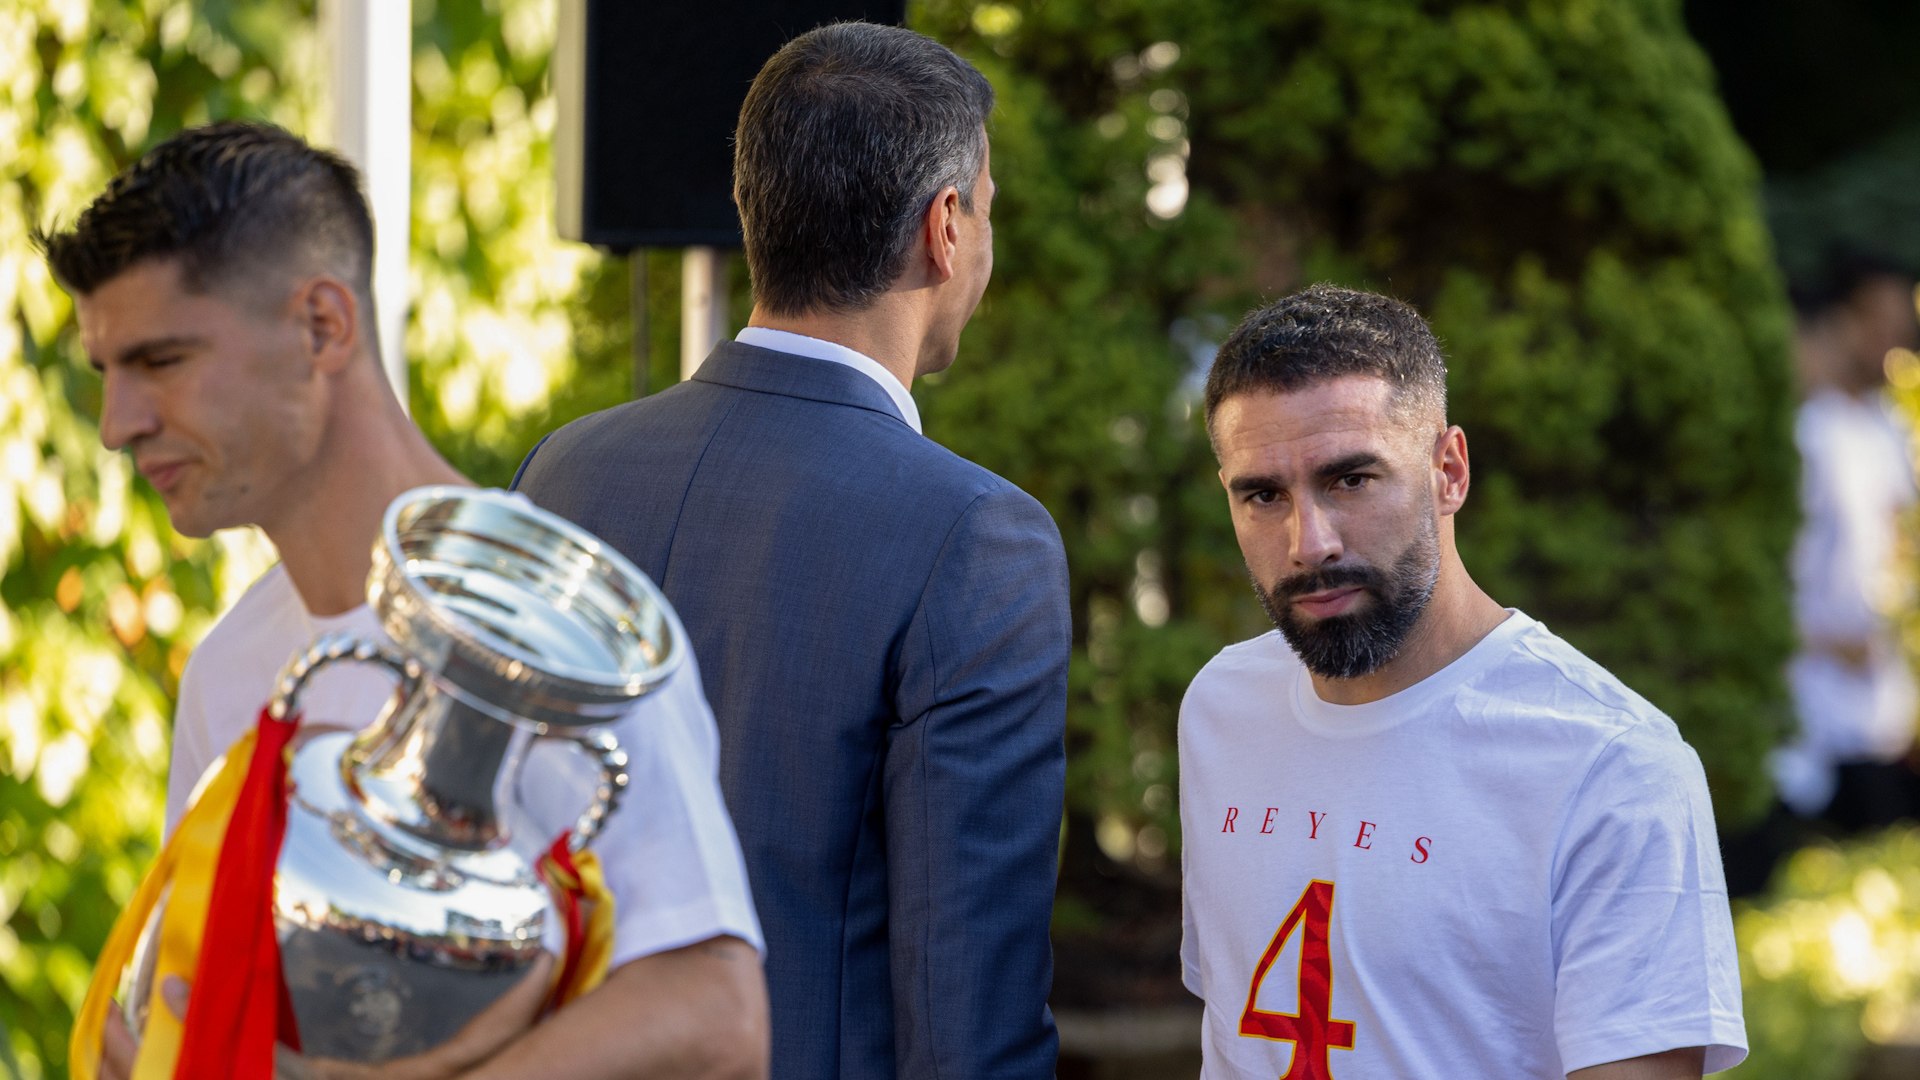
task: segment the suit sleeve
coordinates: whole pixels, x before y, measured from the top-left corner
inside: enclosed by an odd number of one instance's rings
[[[1064,720],[1070,632],[1066,563],[1056,528],[1042,507],[1019,489],[1003,488],[980,495],[957,521],[933,567],[900,655],[896,695],[900,724],[890,733],[884,781],[889,890],[889,940],[897,1070],[902,1078],[1052,1078],[1058,1041],[1047,1002],[1053,974],[1049,933],[1064,790]]]

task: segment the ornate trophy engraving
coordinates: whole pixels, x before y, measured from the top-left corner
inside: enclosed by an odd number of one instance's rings
[[[368,595],[393,645],[324,637],[286,670],[269,710],[277,717],[298,712],[301,689],[313,671],[341,661],[373,662],[391,669],[400,684],[380,718],[360,731],[328,731],[299,744],[289,764],[287,826],[274,879],[274,915],[283,973],[305,1055],[373,1063],[411,1055],[441,1045],[490,1005],[529,978],[551,978],[557,967],[537,963],[552,951],[560,917],[528,858],[508,842],[507,809],[529,742],[541,736],[569,739],[598,762],[601,780],[570,836],[575,851],[592,839],[626,787],[626,757],[610,735],[592,726],[614,720],[671,675],[684,653],[679,626],[663,596],[643,574],[592,535],[512,495],[477,489],[438,487],[409,491],[389,506],[375,550]],[[312,716],[315,723],[355,725],[356,717]]]

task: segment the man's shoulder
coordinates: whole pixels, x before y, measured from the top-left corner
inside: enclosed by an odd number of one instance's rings
[[[654,394],[582,416],[559,427],[543,440],[533,460],[582,451],[614,450],[623,456],[655,450],[678,454],[688,449],[676,436],[698,438],[703,449],[710,438],[723,445],[732,442],[758,451],[778,452],[798,446],[823,445],[868,456],[878,453],[910,459],[941,474],[957,473],[972,465],[914,430],[894,412],[836,400],[771,392],[697,380],[688,380]],[[830,369],[826,362],[808,361]]]
[[[219,617],[190,654],[182,673],[181,694],[183,702],[199,693],[204,679],[251,679],[258,671],[277,672],[292,651],[305,643],[305,630],[298,596],[283,566],[277,563],[252,584],[232,606]]]
[[[684,478],[699,474],[726,485],[803,483],[831,505],[899,507],[929,528],[945,531],[976,507],[1027,519],[1047,514],[1042,505],[1014,483],[912,429],[895,414],[848,404],[764,393],[726,385],[688,381],[654,395],[573,420],[546,437],[529,458],[520,482],[536,493],[552,484],[586,480],[600,486],[616,462],[629,473]]]
[[[696,384],[685,383],[654,398],[634,403],[630,421],[640,423],[695,409],[706,415],[728,395],[743,394],[775,411],[771,416],[754,410],[730,418],[715,434],[716,443],[733,443],[735,455],[759,456],[793,450],[827,453],[843,466],[817,474],[819,479],[857,486],[878,485],[909,488],[921,513],[943,505],[959,511],[984,496],[991,502],[1012,502],[1038,509],[1040,504],[1015,484],[911,427],[895,413],[842,402],[769,394],[722,385],[709,385],[712,395],[686,389]],[[815,361],[806,362],[827,367],[835,376],[867,377]]]
[[[245,648],[259,642],[263,635],[296,623],[301,611],[298,596],[283,565],[276,563],[251,584],[234,604],[218,618],[194,651],[193,656],[218,654]]]
[[[1561,726],[1585,728],[1594,739],[1605,744],[1631,732],[1632,740],[1679,741],[1678,730],[1671,718],[1609,670],[1540,623],[1534,623],[1516,636],[1508,660],[1489,673],[1482,687],[1493,698],[1507,702],[1515,711],[1530,715],[1545,713]]]
[[[930,439],[915,435],[900,444],[902,459],[942,490],[948,497],[970,503],[985,497],[991,501],[1018,505],[1039,509],[1039,502],[1017,485],[982,465],[964,457]]]
[[[1223,647],[1201,670],[1195,679],[1224,677],[1249,671],[1270,671],[1278,667],[1298,664],[1297,658],[1278,629],[1274,629]]]
[[[1271,630],[1255,637],[1226,646],[1205,664],[1190,682],[1185,699],[1188,707],[1204,702],[1214,693],[1225,692],[1238,699],[1236,688],[1250,679],[1263,688],[1272,688],[1274,680],[1301,666],[1299,660],[1278,630]]]
[[[578,417],[555,429],[541,441],[541,452],[547,453],[589,444],[604,438],[628,439],[635,431],[655,429],[699,409],[703,399],[712,397],[700,383],[682,382],[664,390]]]

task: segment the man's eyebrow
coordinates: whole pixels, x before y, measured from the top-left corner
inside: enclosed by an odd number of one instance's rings
[[[1237,493],[1245,493],[1258,491],[1283,489],[1287,486],[1282,478],[1272,475],[1251,474],[1233,477],[1228,483],[1228,490]]]
[[[1314,478],[1321,480],[1333,479],[1355,472],[1382,467],[1386,461],[1381,455],[1372,451],[1358,451],[1317,466],[1313,471]],[[1267,490],[1283,490],[1289,485],[1285,478],[1275,474],[1247,474],[1234,477],[1227,482],[1228,491],[1243,493]]]
[[[1384,464],[1384,459],[1378,454],[1371,451],[1359,451],[1318,466],[1314,471],[1316,478],[1324,480],[1333,479],[1355,472],[1378,468]]]
[[[205,338],[189,335],[174,335],[139,342],[122,351],[117,358],[117,363],[123,365],[137,363],[156,354],[205,346]],[[97,372],[104,372],[106,365],[99,357],[89,354],[89,365]]]

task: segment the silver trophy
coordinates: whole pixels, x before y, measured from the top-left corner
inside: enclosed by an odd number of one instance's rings
[[[432,487],[407,492],[389,506],[374,553],[368,596],[393,644],[324,637],[287,668],[269,706],[276,718],[298,713],[301,688],[317,669],[346,660],[383,664],[399,678],[398,690],[378,719],[360,731],[328,731],[299,744],[290,761],[288,821],[274,883],[274,914],[284,973],[304,1055],[360,1062],[383,1062],[435,1048],[527,979],[557,975],[558,963],[541,966],[560,918],[523,845],[509,844],[508,807],[531,739],[568,738],[597,761],[601,778],[570,836],[575,851],[591,841],[627,786],[626,755],[599,725],[614,721],[679,667],[684,649],[676,619],[657,588],[622,556],[588,533],[516,496],[474,488]],[[314,722],[354,724],[360,717],[315,717]]]

